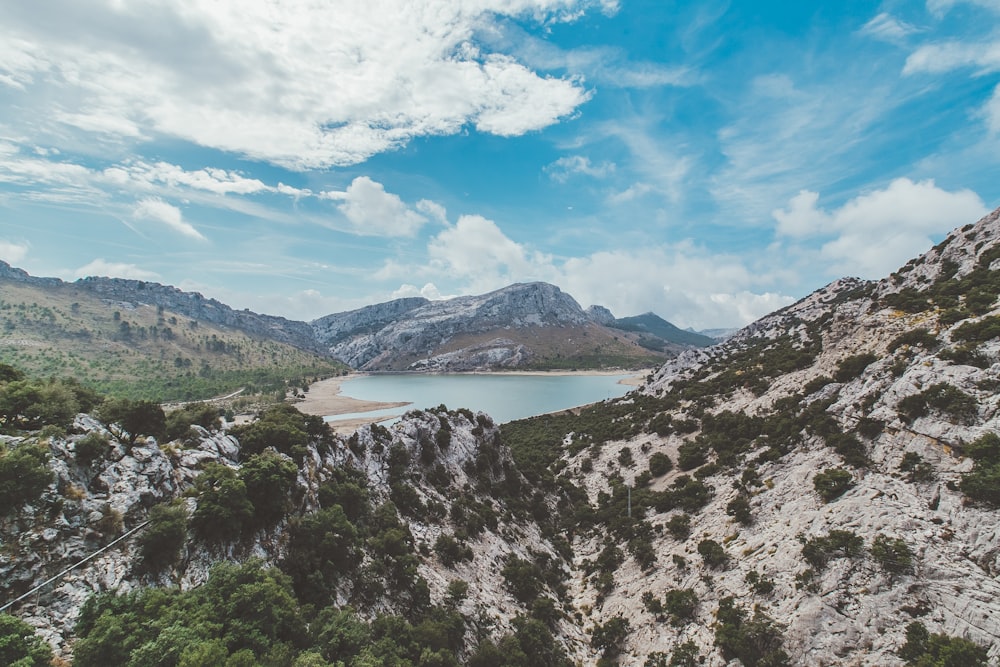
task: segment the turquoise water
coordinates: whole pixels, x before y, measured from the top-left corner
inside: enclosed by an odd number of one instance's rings
[[[623,395],[633,388],[619,382],[635,374],[597,376],[587,375],[450,374],[438,375],[403,374],[379,374],[350,379],[341,385],[341,395],[370,401],[411,403],[404,407],[327,417],[329,421],[358,418],[398,416],[409,410],[431,408],[444,404],[450,409],[464,408],[485,412],[500,423],[587,404]]]

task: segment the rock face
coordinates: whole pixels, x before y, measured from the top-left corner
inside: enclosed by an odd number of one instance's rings
[[[974,463],[963,456],[965,445],[988,433],[1000,433],[996,378],[1000,372],[1000,343],[993,332],[974,337],[969,330],[998,316],[1000,210],[951,234],[944,242],[881,282],[842,279],[744,329],[716,348],[686,351],[657,371],[643,388],[628,419],[650,419],[638,406],[659,405],[654,418],[674,425],[604,445],[596,457],[592,451],[564,458],[567,469],[578,469],[585,454],[594,472],[579,474],[592,502],[615,489],[608,479],[634,485],[653,454],[665,454],[685,468],[651,479],[650,491],[667,491],[684,475],[694,474],[713,490],[711,499],[690,517],[690,536],[674,536],[664,529],[682,511],[648,509],[643,519],[652,527],[656,564],[649,569],[630,557],[615,571],[612,588],[600,594],[581,573],[573,590],[577,603],[592,606],[592,622],[605,623],[619,615],[630,620],[631,634],[623,645],[621,663],[642,664],[653,652],[668,655],[683,642],[692,641],[709,666],[727,664],[713,629],[721,600],[731,595],[746,608],[755,606],[784,626],[783,647],[794,665],[900,665],[906,625],[919,620],[930,632],[965,638],[989,649],[990,665],[1000,660],[1000,510],[965,496],[960,485]],[[699,603],[689,621],[668,626],[639,601],[644,593],[660,599],[671,589],[692,589]],[[864,545],[849,555],[835,549],[823,568],[806,559],[806,544],[818,545],[834,531],[847,531]],[[814,488],[818,473],[831,469],[844,469],[851,483],[843,494],[825,502]],[[894,571],[878,546],[900,539],[909,553],[907,565]],[[594,560],[606,544],[596,536],[574,543],[577,564]],[[729,560],[713,568],[700,553],[706,539],[722,546]],[[633,465],[621,464],[624,449],[635,455]],[[739,520],[739,502],[749,511]]]
[[[580,341],[592,332],[609,340],[615,337],[603,329],[611,311],[599,307],[585,312],[573,298],[552,285],[544,283],[514,284],[484,295],[460,297],[434,303],[423,299],[403,299],[321,318],[312,323],[318,339],[328,346],[331,354],[354,368],[365,370],[442,370],[455,371],[521,367],[543,355],[538,342],[530,339],[544,336],[544,330],[564,330],[566,335],[560,335],[560,354],[570,354],[587,344]]]
[[[432,603],[442,603],[450,583],[459,577],[470,585],[461,611],[483,625],[477,630],[497,637],[511,629],[511,620],[523,610],[505,586],[501,570],[508,557],[531,559],[542,555],[565,568],[564,561],[529,516],[513,517],[499,489],[525,484],[512,463],[510,451],[499,442],[498,428],[487,415],[466,411],[412,411],[390,429],[374,426],[361,429],[350,438],[308,445],[300,462],[294,497],[302,500],[280,523],[231,544],[207,545],[189,535],[180,564],[155,576],[138,568],[140,533],[116,545],[14,607],[14,612],[33,626],[63,657],[72,655],[73,628],[85,600],[94,593],[113,590],[124,593],[146,586],[178,586],[186,590],[206,582],[211,566],[219,560],[243,561],[252,557],[276,566],[287,552],[290,522],[319,509],[319,487],[341,468],[360,472],[374,506],[393,499],[403,509],[400,516],[419,557],[418,573],[427,581]],[[239,471],[245,457],[237,440],[223,431],[209,432],[198,426],[187,440],[160,444],[151,438],[141,439],[130,449],[114,443],[107,458],[84,466],[77,461],[75,444],[92,433],[110,435],[96,419],[80,414],[70,436],[46,438],[55,479],[40,499],[11,518],[0,518],[0,600],[8,601],[63,569],[98,551],[118,536],[144,523],[152,506],[186,496],[207,463],[217,463]],[[437,539],[460,529],[447,518],[450,504],[461,497],[463,504],[494,517],[467,539],[468,557],[446,566],[433,550]],[[404,613],[405,604],[388,594],[358,610],[368,616],[378,613]],[[584,645],[584,634],[569,622],[559,621],[563,642]],[[416,516],[415,506],[441,506],[444,516]],[[405,507],[393,487],[406,478],[410,492]],[[5,439],[7,448],[35,442],[33,437]],[[197,509],[196,497],[186,497],[189,516]],[[351,581],[345,581],[343,595],[349,600]]]

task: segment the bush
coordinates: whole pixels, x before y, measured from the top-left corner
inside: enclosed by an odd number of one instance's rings
[[[501,572],[508,589],[517,600],[526,604],[535,599],[541,592],[543,584],[543,576],[540,566],[530,561],[512,556],[508,558]]]
[[[727,504],[726,511],[727,515],[732,516],[739,523],[743,525],[751,525],[753,521],[749,499],[743,495],[737,495],[734,499]]]
[[[847,357],[840,361],[833,377],[836,382],[845,383],[850,381],[860,376],[869,365],[875,362],[878,358],[875,354],[868,353],[856,355]]]
[[[273,451],[266,451],[260,454],[251,456],[245,461],[239,475],[246,488],[246,496],[253,506],[253,520],[255,525],[263,527],[273,525],[283,518],[289,505],[289,495],[295,487],[298,469],[293,462]]]
[[[677,627],[693,620],[699,603],[697,595],[693,589],[687,589],[674,589],[667,591],[665,595],[663,608],[669,614],[671,623]]]
[[[842,495],[854,485],[853,479],[850,472],[842,468],[831,468],[816,474],[814,478],[814,488],[826,504],[831,502]]]
[[[596,624],[591,634],[591,646],[602,651],[605,658],[612,658],[619,653],[630,631],[630,625],[627,619],[621,616],[617,616],[602,624]]]
[[[178,561],[187,537],[187,511],[182,501],[162,504],[153,507],[149,515],[150,522],[139,537],[138,544],[142,567],[150,572],[158,572],[166,567],[174,565]]]
[[[163,440],[166,430],[166,417],[159,404],[147,400],[134,401],[122,398],[109,398],[102,404],[98,410],[97,416],[114,436],[123,444],[131,448],[140,435],[153,436],[159,440]]]
[[[994,433],[988,433],[966,446],[965,451],[975,461],[972,472],[963,475],[960,485],[961,491],[972,500],[1000,508],[1000,436]]]
[[[715,634],[715,643],[727,661],[737,659],[746,667],[784,667],[790,664],[789,657],[782,647],[784,628],[760,610],[755,611],[754,616],[748,620],[746,611],[736,606],[732,596],[720,599]]]
[[[978,405],[974,398],[957,388],[946,383],[938,383],[917,394],[905,397],[898,403],[897,408],[900,413],[910,421],[926,415],[932,409],[952,417],[959,423],[971,423],[978,411]]]
[[[803,542],[802,556],[817,572],[825,569],[829,561],[835,558],[852,558],[863,554],[864,542],[862,538],[851,531],[833,530],[828,535],[807,540]]]
[[[728,561],[728,556],[721,544],[711,539],[704,539],[699,542],[697,549],[706,565],[714,569],[717,569],[726,565]]]
[[[445,567],[451,567],[461,561],[471,560],[473,557],[473,552],[470,546],[465,545],[450,535],[442,534],[436,540],[434,546],[434,550]]]
[[[654,477],[658,477],[666,474],[672,470],[673,466],[672,460],[665,454],[661,452],[654,452],[649,459],[649,473]]]
[[[230,542],[236,540],[253,517],[254,508],[248,498],[245,484],[232,469],[217,463],[207,463],[195,482],[194,489],[197,496],[197,506],[192,516],[191,525],[195,533],[203,540],[211,543]]]
[[[904,540],[897,538],[891,538],[879,533],[874,539],[870,551],[872,557],[889,575],[903,574],[913,570],[913,553]]]
[[[691,530],[691,518],[688,514],[681,513],[670,517],[665,526],[667,530],[675,539],[684,540],[689,537]]]
[[[82,438],[76,441],[75,446],[75,452],[77,463],[82,466],[88,467],[97,461],[103,460],[109,451],[110,441],[105,435],[97,431],[91,431]]]
[[[0,612],[0,664],[15,667],[48,667],[52,662],[52,650],[46,641],[36,634],[34,628],[16,617]]]
[[[916,621],[909,624],[906,629],[906,641],[898,654],[910,665],[916,667],[986,667],[988,663],[988,654],[987,649],[967,639],[947,636],[943,634],[930,634],[922,623]]]
[[[925,462],[919,454],[915,452],[906,452],[903,457],[899,466],[899,470],[907,473],[907,479],[913,483],[921,483],[933,481],[935,477],[935,473],[933,468],[929,463]]]
[[[300,599],[319,605],[329,604],[342,575],[354,571],[358,564],[359,549],[361,545],[358,530],[347,518],[342,508],[337,504],[303,517],[291,525],[288,551],[281,568],[291,576],[293,585]]]
[[[938,339],[926,329],[922,328],[917,328],[905,332],[897,337],[889,344],[888,351],[893,352],[903,346],[922,347],[928,350],[934,350],[939,344]]]
[[[31,445],[23,445],[11,450],[0,444],[0,516],[13,513],[23,505],[37,500],[53,480],[53,472],[48,468],[49,454],[44,449]]]

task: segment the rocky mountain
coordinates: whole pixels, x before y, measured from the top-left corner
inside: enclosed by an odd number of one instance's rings
[[[223,432],[195,427],[179,440],[129,439],[120,426],[78,415],[72,429],[26,432],[3,438],[0,477],[17,461],[21,479],[32,478],[42,458],[52,475],[40,493],[0,520],[0,571],[6,600],[148,519],[160,522],[165,502],[188,524],[172,560],[151,571],[148,535],[128,538],[14,608],[20,618],[84,667],[104,650],[125,645],[129,661],[156,654],[167,665],[195,655],[285,656],[283,664],[380,664],[390,660],[485,665],[984,665],[1000,663],[1000,407],[1000,210],[949,235],[942,243],[882,281],[840,280],[740,331],[720,346],[687,350],[661,366],[627,397],[496,427],[488,416],[460,409],[410,413],[389,429],[373,426],[341,439],[279,405],[252,423]],[[281,570],[281,617],[261,612],[260,563]],[[99,598],[81,611],[81,600],[94,590],[136,591],[150,585],[178,587],[160,597]],[[264,618],[299,618],[310,634],[285,636],[258,624]],[[209,569],[219,559],[239,563],[240,571]],[[242,480],[250,506],[229,502],[240,490]],[[93,438],[111,443],[94,458]],[[180,614],[173,600],[199,612]]]
[[[422,299],[403,299],[321,318],[311,323],[319,340],[328,347],[332,355],[355,368],[363,370],[414,370],[457,371],[508,368],[587,367],[616,364],[638,366],[683,348],[676,345],[653,351],[642,348],[637,335],[611,330],[606,323],[614,318],[607,309],[599,307],[584,311],[573,298],[556,287],[544,282],[512,285],[487,294],[432,302]]]
[[[714,345],[717,341],[708,336],[681,329],[652,312],[648,312],[641,315],[615,319],[611,326],[620,329],[645,334],[643,346],[657,345],[661,346],[666,343],[695,347],[705,347]]]

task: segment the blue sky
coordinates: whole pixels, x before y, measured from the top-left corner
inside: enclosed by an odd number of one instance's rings
[[[604,304],[620,317],[652,311],[683,327],[740,326],[844,275],[881,278],[941,238],[1000,205],[1000,0],[953,0],[797,3],[750,1],[685,3],[660,0],[338,0],[316,3],[263,0],[50,1],[0,4],[0,258],[37,275],[75,279],[89,274],[131,277],[171,284],[261,312],[303,320],[411,294],[437,298],[486,292],[517,281],[554,282],[582,304]]]

